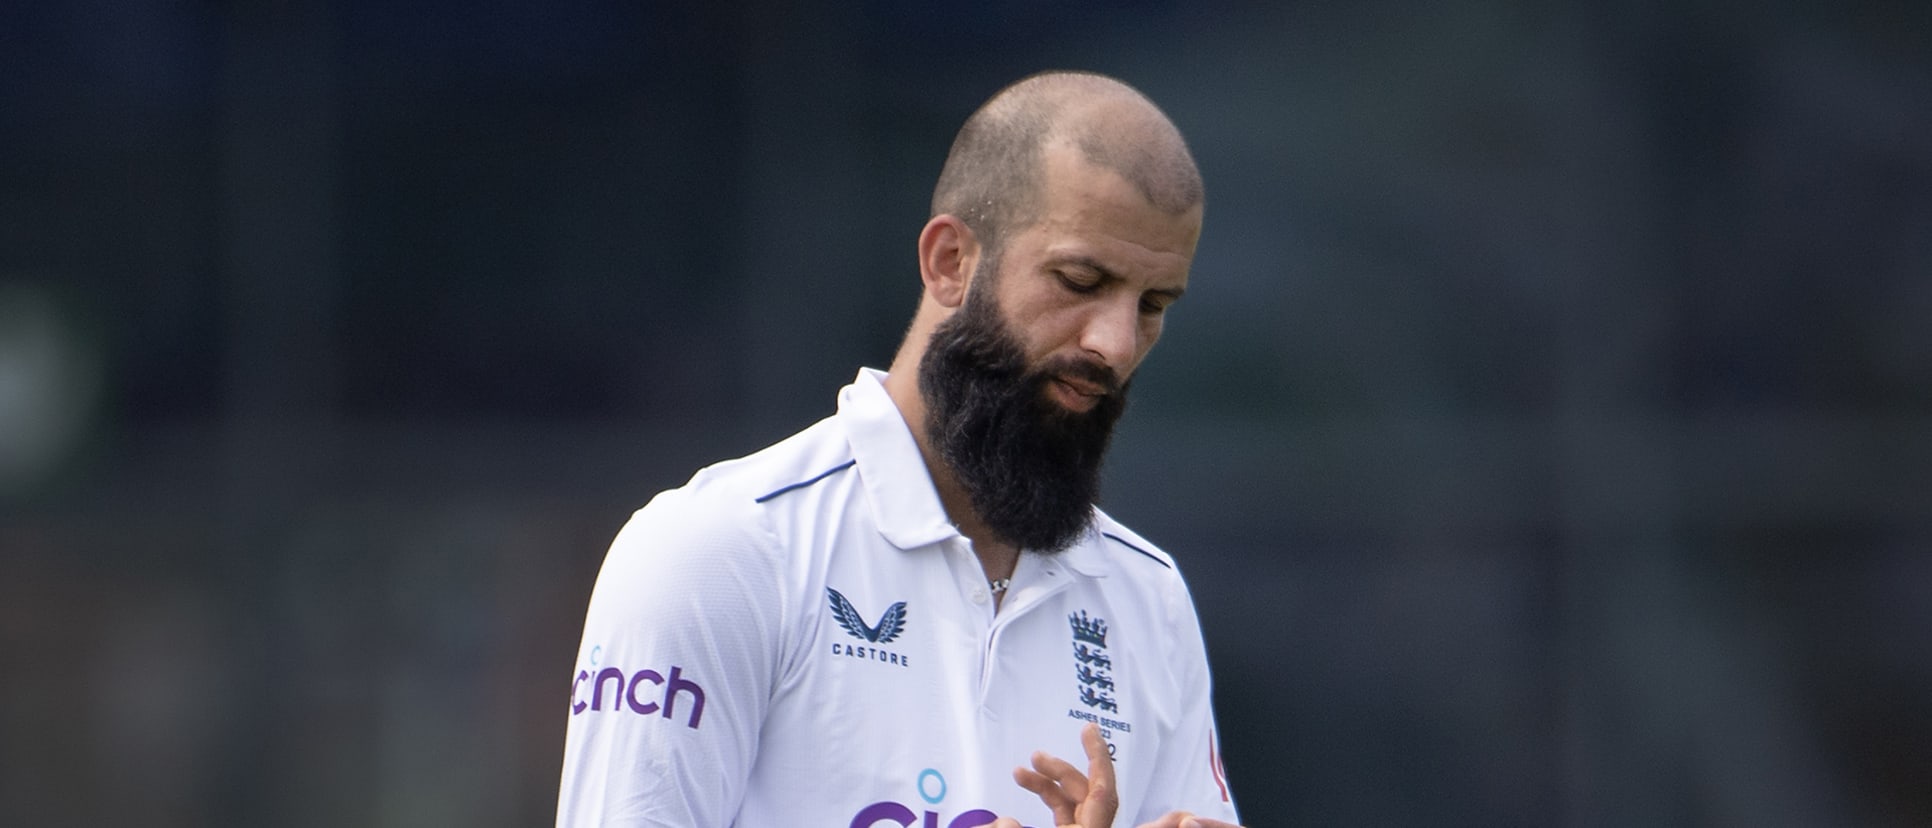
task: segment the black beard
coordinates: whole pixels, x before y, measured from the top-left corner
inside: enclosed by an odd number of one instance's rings
[[[997,537],[1020,548],[1052,553],[1067,549],[1087,532],[1099,494],[1100,469],[1115,423],[1125,409],[1127,388],[1106,365],[1062,357],[1028,371],[1023,348],[1012,334],[985,289],[970,291],[963,308],[937,328],[919,365],[920,386],[927,410],[925,426],[928,438],[963,489],[978,517]],[[1087,412],[1070,411],[1047,396],[1047,385],[1056,376],[1074,377],[1110,390]]]

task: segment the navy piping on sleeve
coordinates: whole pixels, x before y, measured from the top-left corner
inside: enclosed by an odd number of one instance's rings
[[[756,503],[764,503],[788,492],[810,486],[834,474],[856,465],[856,458],[819,474],[807,480],[785,486],[755,499]]]
[[[1123,545],[1151,559],[1167,568],[1172,569],[1172,565],[1152,553],[1133,544],[1113,534],[1103,532],[1102,535]]]

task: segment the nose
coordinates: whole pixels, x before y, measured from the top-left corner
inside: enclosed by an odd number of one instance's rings
[[[1142,350],[1141,344],[1140,315],[1135,301],[1105,303],[1095,307],[1082,332],[1081,347],[1104,362],[1123,380],[1130,374]]]

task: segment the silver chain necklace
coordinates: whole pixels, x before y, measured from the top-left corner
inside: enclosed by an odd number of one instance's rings
[[[1006,591],[1009,587],[1011,583],[1011,578],[1004,578],[1000,579],[992,580],[988,582],[990,593],[994,595],[998,595]]]

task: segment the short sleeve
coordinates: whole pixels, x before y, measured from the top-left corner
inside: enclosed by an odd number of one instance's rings
[[[615,538],[594,587],[574,668],[557,821],[558,826],[725,826],[731,823],[742,800],[781,660],[785,606],[776,547],[751,502],[674,489],[637,512]]]
[[[1170,641],[1172,661],[1181,680],[1182,710],[1173,731],[1166,734],[1153,778],[1154,782],[1132,824],[1148,823],[1171,811],[1186,811],[1199,816],[1231,822],[1239,822],[1219,752],[1220,743],[1212,711],[1212,686],[1205,648],[1196,611],[1187,590],[1177,575],[1167,591],[1166,608],[1174,638]]]

